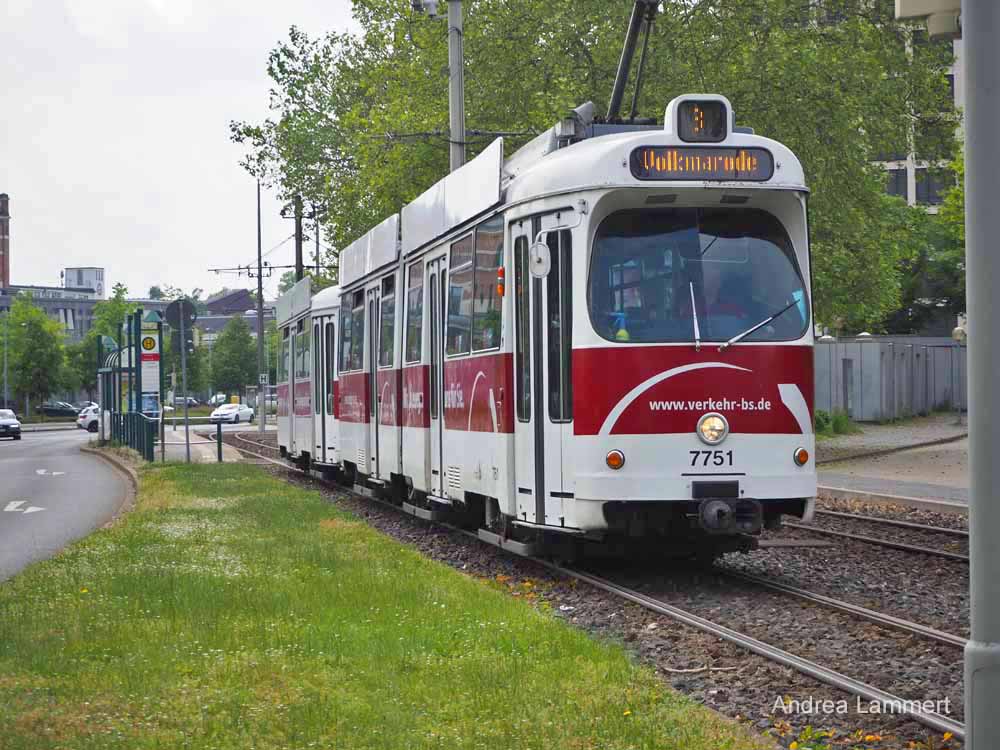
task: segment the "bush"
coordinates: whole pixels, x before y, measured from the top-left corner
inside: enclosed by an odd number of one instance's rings
[[[816,410],[814,419],[815,427],[815,432],[818,434],[829,434],[832,429],[832,424],[831,415],[827,412],[823,410]]]
[[[847,414],[843,412],[839,411],[833,414],[831,423],[832,429],[835,434],[847,434],[854,431],[853,426]]]

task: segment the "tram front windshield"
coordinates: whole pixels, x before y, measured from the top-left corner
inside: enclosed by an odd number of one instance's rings
[[[788,233],[773,215],[758,209],[732,208],[679,208],[675,209],[639,209],[616,212],[602,222],[596,236],[589,280],[590,317],[597,332],[608,340],[622,342],[661,342],[726,341],[775,314],[776,318],[747,336],[744,341],[788,341],[800,338],[808,329],[809,307],[802,277]]]

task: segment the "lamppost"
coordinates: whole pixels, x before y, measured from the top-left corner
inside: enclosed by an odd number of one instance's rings
[[[4,311],[4,358],[3,369],[4,391],[4,407],[9,409],[8,362],[9,335],[8,333],[9,325],[9,310]]]

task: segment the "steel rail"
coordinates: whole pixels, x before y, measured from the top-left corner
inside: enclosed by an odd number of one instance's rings
[[[933,526],[911,522],[864,515],[817,509],[814,514],[887,525],[910,529],[956,536],[968,538],[969,532],[965,530]]]
[[[819,534],[833,536],[904,551],[935,556],[968,563],[970,558],[966,555],[913,545],[872,537],[827,529],[809,525],[792,522],[783,522],[782,526]]]
[[[809,660],[729,628],[597,576],[531,556],[531,561],[553,572],[579,581],[699,630],[719,637],[767,659],[791,668],[814,679],[853,695],[879,704],[883,714],[905,715],[926,726],[941,732],[949,732],[960,739],[965,739],[965,724],[935,713],[917,710],[923,701],[904,699]],[[293,465],[252,452],[246,449],[236,449],[290,470],[298,470]],[[447,523],[439,524],[479,541],[478,535]],[[402,512],[397,506],[374,497],[369,491],[360,494],[392,509]]]
[[[964,648],[967,643],[966,638],[924,625],[870,609],[831,597],[727,568],[716,568],[725,576],[742,581],[851,614],[883,626],[899,630],[947,644]]]

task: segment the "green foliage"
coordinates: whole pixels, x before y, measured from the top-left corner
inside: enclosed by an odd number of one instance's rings
[[[248,385],[257,383],[257,374],[256,346],[249,327],[243,317],[234,317],[227,324],[215,342],[212,351],[212,367],[211,378],[213,388],[226,394],[238,393],[242,394],[244,388]]]
[[[134,306],[127,302],[128,288],[120,283],[114,285],[112,295],[109,299],[98,302],[94,307],[92,328],[88,333],[89,338],[101,335],[109,336],[120,343],[122,325],[126,322],[126,316],[134,311]]]
[[[964,250],[965,238],[965,200],[964,196],[965,178],[964,151],[960,151],[950,165],[950,170],[954,175],[956,183],[943,195],[943,202],[938,216],[954,239]]]
[[[800,0],[743,0],[719,4],[668,0],[654,30],[639,110],[642,115],[660,114],[670,98],[688,91],[717,91],[732,99],[738,122],[789,145],[802,161],[811,190],[810,211],[817,320],[834,328],[863,327],[879,322],[899,306],[903,267],[920,251],[909,243],[913,211],[884,197],[884,172],[875,162],[881,154],[908,151],[912,124],[921,158],[951,158],[955,117],[944,74],[952,56],[948,45],[923,44],[911,55],[907,50],[908,29],[894,21],[891,4],[828,0],[821,10]],[[249,149],[243,166],[277,188],[285,198],[302,195],[307,205],[326,206],[325,232],[332,245],[342,247],[411,200],[448,171],[447,38],[445,24],[412,14],[408,0],[355,0],[354,13],[360,32],[312,38],[294,26],[269,57],[272,117],[259,124],[232,122],[232,138]],[[591,99],[603,112],[615,73],[629,9],[611,12],[603,0],[556,4],[539,0],[474,0],[466,3],[465,65],[468,154],[473,156],[492,140],[491,132],[524,133],[506,138],[507,153],[560,118],[569,109]]]
[[[82,389],[86,391],[89,398],[93,399],[97,389],[97,352],[94,337],[88,336],[82,341],[64,346],[65,354],[63,372],[60,379],[62,389],[68,391],[75,392]]]
[[[31,401],[41,402],[60,387],[64,361],[63,332],[59,322],[49,318],[41,308],[35,306],[30,295],[22,294],[15,298],[8,316],[10,348],[10,380],[13,391],[19,394],[28,396]]]
[[[835,411],[832,416],[831,423],[831,427],[834,434],[840,435],[853,433],[858,430],[844,411]]]
[[[830,413],[826,411],[817,409],[815,411],[814,420],[815,432],[818,434],[827,435],[832,434],[832,419]]]

